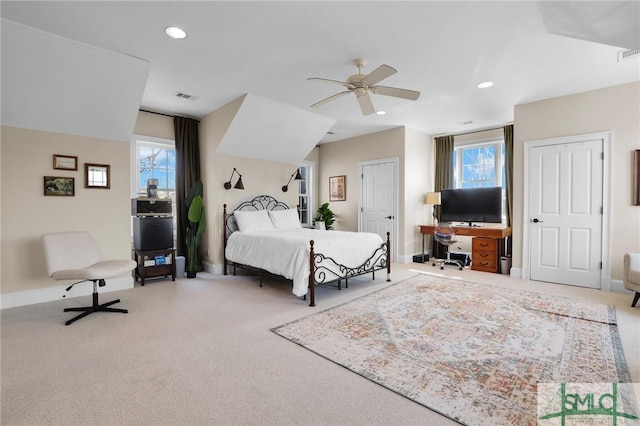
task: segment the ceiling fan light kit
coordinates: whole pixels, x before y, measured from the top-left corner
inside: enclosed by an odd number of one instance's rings
[[[370,98],[370,93],[400,98],[410,100],[417,100],[421,92],[411,90],[385,86],[376,86],[376,84],[398,71],[387,65],[381,65],[370,73],[366,75],[362,74],[362,69],[366,63],[365,59],[360,58],[353,61],[358,68],[358,73],[350,76],[344,81],[333,80],[322,78],[309,78],[308,80],[320,81],[327,82],[344,86],[347,90],[331,96],[313,104],[311,107],[318,107],[350,93],[355,93],[363,115],[369,115],[377,112]]]

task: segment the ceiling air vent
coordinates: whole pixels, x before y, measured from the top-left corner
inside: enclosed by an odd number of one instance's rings
[[[640,49],[628,49],[630,50],[619,51],[618,54],[618,63],[629,60],[638,58],[640,54]]]
[[[181,92],[176,92],[175,96],[181,98],[191,100],[196,100],[197,98],[198,97]]]

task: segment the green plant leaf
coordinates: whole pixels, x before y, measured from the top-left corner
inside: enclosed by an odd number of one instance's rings
[[[204,209],[203,204],[203,200],[201,195],[196,195],[191,202],[189,206],[188,215],[187,214],[189,222],[198,223],[202,218]]]

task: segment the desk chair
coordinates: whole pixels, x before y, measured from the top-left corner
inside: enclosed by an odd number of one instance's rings
[[[450,253],[450,246],[458,242],[456,235],[452,226],[448,223],[441,223],[436,226],[434,233],[434,239],[439,243],[447,247],[446,255],[446,259],[437,260],[433,262],[433,266],[436,266],[436,262],[440,264],[440,269],[444,269],[445,264],[457,265],[460,271],[465,267],[461,261],[451,258]]]
[[[98,248],[92,236],[88,232],[76,231],[45,234],[42,238],[45,253],[48,275],[55,280],[80,280],[65,289],[69,291],[74,285],[87,281],[93,281],[93,305],[85,307],[67,308],[63,312],[74,311],[79,311],[83,313],[67,321],[65,326],[94,312],[112,312],[127,313],[127,309],[117,309],[108,307],[121,301],[119,299],[103,304],[98,304],[98,295],[97,288],[105,285],[105,279],[112,278],[129,272],[137,266],[135,261],[128,259],[102,261]]]
[[[624,287],[629,290],[636,292],[631,306],[635,307],[640,297],[640,253],[625,253],[623,260],[623,279]]]

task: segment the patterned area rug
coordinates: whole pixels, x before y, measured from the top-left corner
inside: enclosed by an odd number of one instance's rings
[[[387,388],[454,420],[469,425],[536,425],[537,383],[605,383],[630,381],[617,330],[614,307],[561,297],[514,290],[434,276],[420,275],[345,304],[272,329],[276,333]]]

